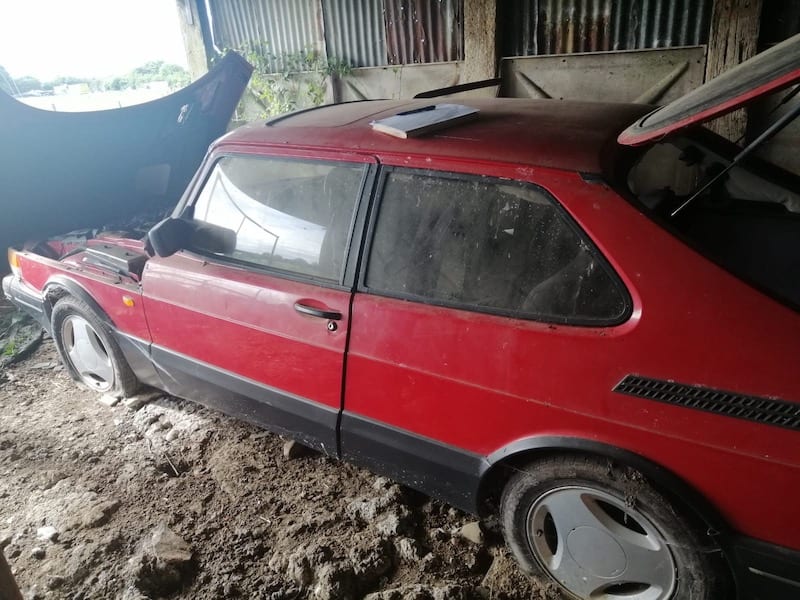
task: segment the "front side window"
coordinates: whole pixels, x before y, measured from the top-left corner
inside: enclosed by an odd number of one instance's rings
[[[337,281],[341,278],[353,215],[365,167],[355,164],[289,160],[260,157],[230,156],[218,161],[200,193],[193,210],[193,218],[232,230],[236,233],[235,249],[224,256],[234,260],[302,275]]]
[[[395,295],[540,319],[546,321],[597,324],[621,321],[628,309],[627,294],[597,254],[550,198],[538,187],[505,180],[457,177],[439,173],[394,170],[386,177],[369,256],[365,284],[370,290]]]

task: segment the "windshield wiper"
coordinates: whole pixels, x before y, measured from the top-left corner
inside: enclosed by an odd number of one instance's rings
[[[734,158],[728,165],[694,193],[690,197],[674,210],[670,213],[670,217],[675,217],[700,195],[707,190],[723,176],[764,143],[791,123],[800,113],[800,104],[799,104],[781,117],[741,151]]]

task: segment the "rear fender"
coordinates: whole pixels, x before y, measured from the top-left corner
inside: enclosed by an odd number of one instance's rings
[[[569,453],[579,453],[605,457],[616,462],[630,466],[643,474],[665,495],[687,509],[707,527],[710,535],[717,536],[730,532],[729,526],[704,496],[674,473],[641,455],[625,449],[588,439],[564,436],[536,436],[518,440],[499,449],[487,457],[480,478],[479,498],[491,498],[492,490],[499,489],[498,482],[503,481],[508,472],[546,454]]]

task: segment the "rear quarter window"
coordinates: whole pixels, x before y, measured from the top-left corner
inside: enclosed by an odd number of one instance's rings
[[[621,322],[629,313],[629,299],[624,287],[607,264],[555,201],[542,188],[508,180],[396,169],[385,176],[366,269],[365,286],[369,291],[422,301],[552,322],[603,325]]]

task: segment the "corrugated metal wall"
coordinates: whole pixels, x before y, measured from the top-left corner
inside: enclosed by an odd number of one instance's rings
[[[507,56],[521,56],[600,51],[674,47],[707,43],[712,0],[508,0],[503,3],[503,53]]]
[[[463,0],[385,0],[385,19],[387,43],[388,64],[405,64],[439,62],[458,60],[463,59]]]
[[[211,12],[213,32],[215,43],[220,47],[241,49],[256,45],[265,44],[267,53],[273,56],[273,67],[276,71],[283,67],[282,60],[288,54],[310,51],[324,52],[319,0],[207,0]]]
[[[383,0],[325,0],[323,7],[325,30],[325,39],[329,56],[338,58],[358,67],[379,66],[387,64],[384,17],[383,12]]]
[[[266,51],[273,56],[272,67],[277,70],[281,69],[280,56],[310,50],[314,50],[347,62],[356,67],[453,61],[463,59],[463,0],[208,0],[212,18],[214,39],[217,46],[239,49],[266,44]]]

